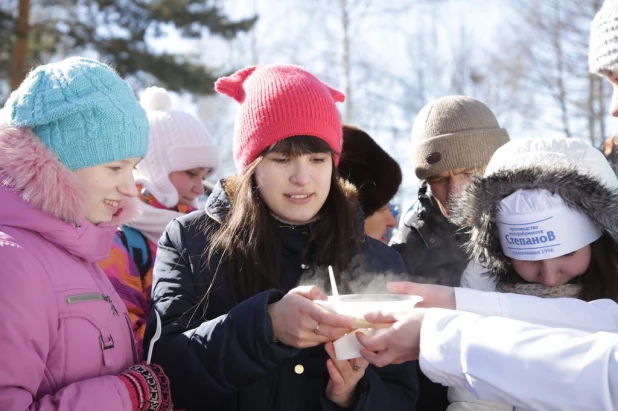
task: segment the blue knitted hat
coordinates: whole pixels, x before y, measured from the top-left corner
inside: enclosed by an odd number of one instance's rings
[[[109,66],[94,60],[78,57],[72,57],[57,63],[42,65],[31,71],[21,85],[10,96],[3,110],[3,117],[10,125],[21,128],[32,128],[34,133],[58,156],[59,160],[71,170],[79,169],[133,157],[145,157],[149,142],[149,124],[146,113],[137,100],[130,86]]]

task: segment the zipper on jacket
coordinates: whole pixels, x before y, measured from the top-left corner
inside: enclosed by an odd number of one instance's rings
[[[78,294],[70,296],[65,297],[66,304],[72,304],[81,302],[101,300],[105,301],[109,303],[114,314],[115,315],[120,315],[113,303],[112,299],[107,295],[99,293],[85,293],[83,294]]]

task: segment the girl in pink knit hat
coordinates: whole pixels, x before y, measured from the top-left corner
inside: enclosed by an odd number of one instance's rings
[[[363,235],[363,220],[354,187],[339,178],[336,167],[342,147],[342,124],[335,104],[345,97],[299,66],[267,65],[246,68],[217,81],[216,90],[235,99],[239,104],[234,134],[234,157],[238,174],[219,181],[204,210],[173,220],[160,240],[154,272],[152,297],[153,307],[145,335],[146,345],[154,341],[153,361],[162,364],[170,378],[175,405],[191,410],[335,410],[346,408],[361,410],[410,410],[417,400],[417,380],[414,362],[376,369],[360,358],[337,361],[332,342],[353,330],[352,320],[328,311],[311,301],[327,297],[317,286],[298,286],[302,275],[326,276],[326,267],[333,266],[340,291],[346,292],[350,278],[360,281],[363,273],[405,273],[405,268],[398,254],[378,241]]]

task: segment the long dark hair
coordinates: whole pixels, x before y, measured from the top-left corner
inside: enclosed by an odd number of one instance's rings
[[[591,259],[589,267],[581,277],[581,282],[582,288],[579,297],[586,301],[591,301],[597,299],[607,298],[618,302],[618,257],[613,240],[608,235],[604,233],[599,239],[591,243]]]
[[[216,254],[220,256],[222,263],[227,263],[229,268],[229,279],[234,299],[239,302],[270,288],[280,288],[282,277],[280,261],[281,245],[278,228],[280,223],[272,217],[270,209],[260,197],[254,174],[257,167],[268,153],[278,153],[292,158],[315,153],[328,153],[339,156],[321,139],[310,136],[293,136],[280,141],[271,146],[252,162],[234,184],[226,184],[225,190],[231,201],[231,208],[224,222],[209,234],[210,247],[206,252],[208,266],[213,270],[211,263]],[[345,194],[352,187],[339,177],[333,159],[333,170],[330,183],[330,192],[321,210],[317,221],[309,225],[310,238],[308,243],[314,259],[311,263],[320,266],[332,265],[337,274],[345,270],[355,254],[360,250],[361,232],[355,208],[355,199]]]

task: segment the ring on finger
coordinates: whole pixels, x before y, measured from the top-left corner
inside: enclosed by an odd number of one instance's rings
[[[320,335],[319,330],[319,325],[321,324],[317,323],[313,330],[314,334],[319,335]]]
[[[363,364],[356,364],[352,367],[353,369],[353,371],[357,372],[361,370],[363,368]]]

